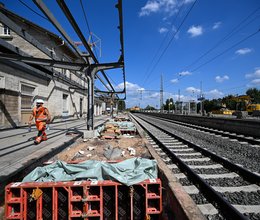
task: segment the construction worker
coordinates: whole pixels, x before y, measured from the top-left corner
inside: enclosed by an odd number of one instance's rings
[[[45,107],[43,107],[44,101],[41,99],[37,99],[36,102],[36,107],[34,107],[31,115],[30,116],[29,121],[28,123],[30,128],[33,118],[35,118],[35,121],[38,132],[38,134],[34,142],[35,144],[39,144],[42,141],[46,141],[47,139],[47,135],[45,131],[46,129],[46,124],[49,123],[51,118],[48,109]]]

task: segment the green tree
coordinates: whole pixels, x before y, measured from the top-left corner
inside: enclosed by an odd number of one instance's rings
[[[246,93],[247,95],[251,97],[252,101],[252,103],[260,103],[260,90],[259,90],[256,88],[251,88],[247,90]]]
[[[231,95],[229,95],[222,98],[222,104],[223,104],[225,105],[227,109],[234,110],[238,109],[237,108],[237,102],[234,100],[235,96]]]
[[[154,110],[156,109],[152,106],[148,105],[145,107],[145,110]]]
[[[171,99],[166,99],[166,101],[164,105],[163,104],[164,110],[175,110],[175,106],[173,100],[173,98],[169,98]]]
[[[204,110],[206,110],[206,112],[211,112],[213,110],[217,110],[221,109],[222,105],[221,107],[221,99],[214,99],[212,100],[205,100],[204,103]]]

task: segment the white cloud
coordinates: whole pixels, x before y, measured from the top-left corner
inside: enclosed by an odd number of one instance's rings
[[[224,93],[216,89],[215,89],[205,92],[205,94],[212,97],[213,98],[219,98],[223,96],[224,94]]]
[[[194,2],[196,0],[184,0],[183,4],[188,4]]]
[[[179,33],[180,33],[180,31],[177,32],[177,30],[176,27],[173,25],[171,29],[173,34],[174,33],[175,35],[174,37],[175,39],[179,39]],[[177,33],[176,32],[177,32]]]
[[[238,50],[235,52],[237,55],[244,55],[249,53],[252,52],[252,49],[248,48],[242,48]]]
[[[156,92],[151,94],[147,97],[150,98],[159,98],[160,97],[160,93],[158,92]]]
[[[221,26],[222,22],[215,22],[212,28],[213,30],[214,28],[214,30],[219,28]]]
[[[139,13],[140,18],[141,17],[144,16],[148,16],[152,13],[163,12],[165,12],[171,15],[177,12],[178,10],[178,1],[176,0],[148,0],[146,4],[141,9]]]
[[[174,83],[178,83],[180,81],[176,78],[174,79],[173,79],[169,82]]]
[[[216,76],[215,78],[216,82],[221,83],[226,80],[229,80],[229,76],[225,75],[223,77],[219,76]]]
[[[159,28],[158,32],[159,30],[159,33],[163,34],[162,33],[168,32],[168,29],[164,27],[160,28]]]
[[[139,11],[139,16],[144,16],[148,15],[153,12],[157,12],[160,8],[160,4],[158,2],[154,1],[148,1],[144,7],[142,7],[140,13]]]
[[[255,79],[251,81],[251,85],[252,84],[256,86],[258,86],[259,85],[260,87],[260,78],[257,79]]]
[[[245,78],[260,78],[260,68],[256,68],[254,73],[250,73],[245,75]]]
[[[129,92],[137,92],[141,90],[144,90],[144,88],[142,88],[137,84],[131,83],[126,81],[126,90]],[[124,88],[124,84],[123,82],[119,84],[114,88],[120,89],[123,89]]]
[[[192,75],[192,73],[188,71],[183,71],[177,74],[180,76]]]
[[[259,86],[260,84],[260,69],[259,67],[254,69],[256,70],[252,73],[246,74],[245,73],[245,78],[250,79],[252,79],[250,83],[252,85],[249,85],[250,87],[255,86]]]
[[[195,37],[203,34],[203,30],[202,26],[198,25],[199,26],[194,26],[194,25],[190,27],[187,32],[192,35],[191,36],[191,37]]]
[[[199,93],[200,91],[201,90],[194,87],[187,87],[185,90],[186,92],[194,94],[192,93]]]

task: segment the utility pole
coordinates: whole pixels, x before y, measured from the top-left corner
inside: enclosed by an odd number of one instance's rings
[[[182,114],[182,104],[180,102],[180,89],[178,89],[178,107],[177,108],[179,113]]]
[[[143,90],[142,89],[138,89],[138,90],[140,93],[139,105],[139,109],[141,109],[142,95]]]
[[[204,108],[203,103],[204,99],[205,99],[203,94],[202,91],[202,80],[200,83],[200,94],[198,99],[200,102],[200,109],[202,117],[204,114]]]
[[[161,74],[161,82],[160,95],[160,109],[162,113],[163,111],[163,77]]]

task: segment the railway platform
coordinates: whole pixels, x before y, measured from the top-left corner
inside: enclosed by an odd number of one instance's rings
[[[73,120],[64,120],[56,123],[50,124],[50,128],[47,132],[48,140],[44,141],[37,145],[34,144],[34,139],[37,134],[37,130],[35,126],[32,126],[31,132],[28,131],[28,127],[23,127],[14,129],[0,130],[0,142],[1,140],[0,149],[0,198],[4,198],[3,196],[3,192],[5,185],[12,181],[16,181],[16,177],[20,176],[25,172],[29,172],[36,166],[41,163],[46,161],[54,155],[61,151],[68,146],[72,144],[80,137],[82,137],[83,133],[87,130],[86,121],[83,119],[77,119]],[[94,120],[95,128],[102,124],[109,119],[109,116],[97,116]]]

